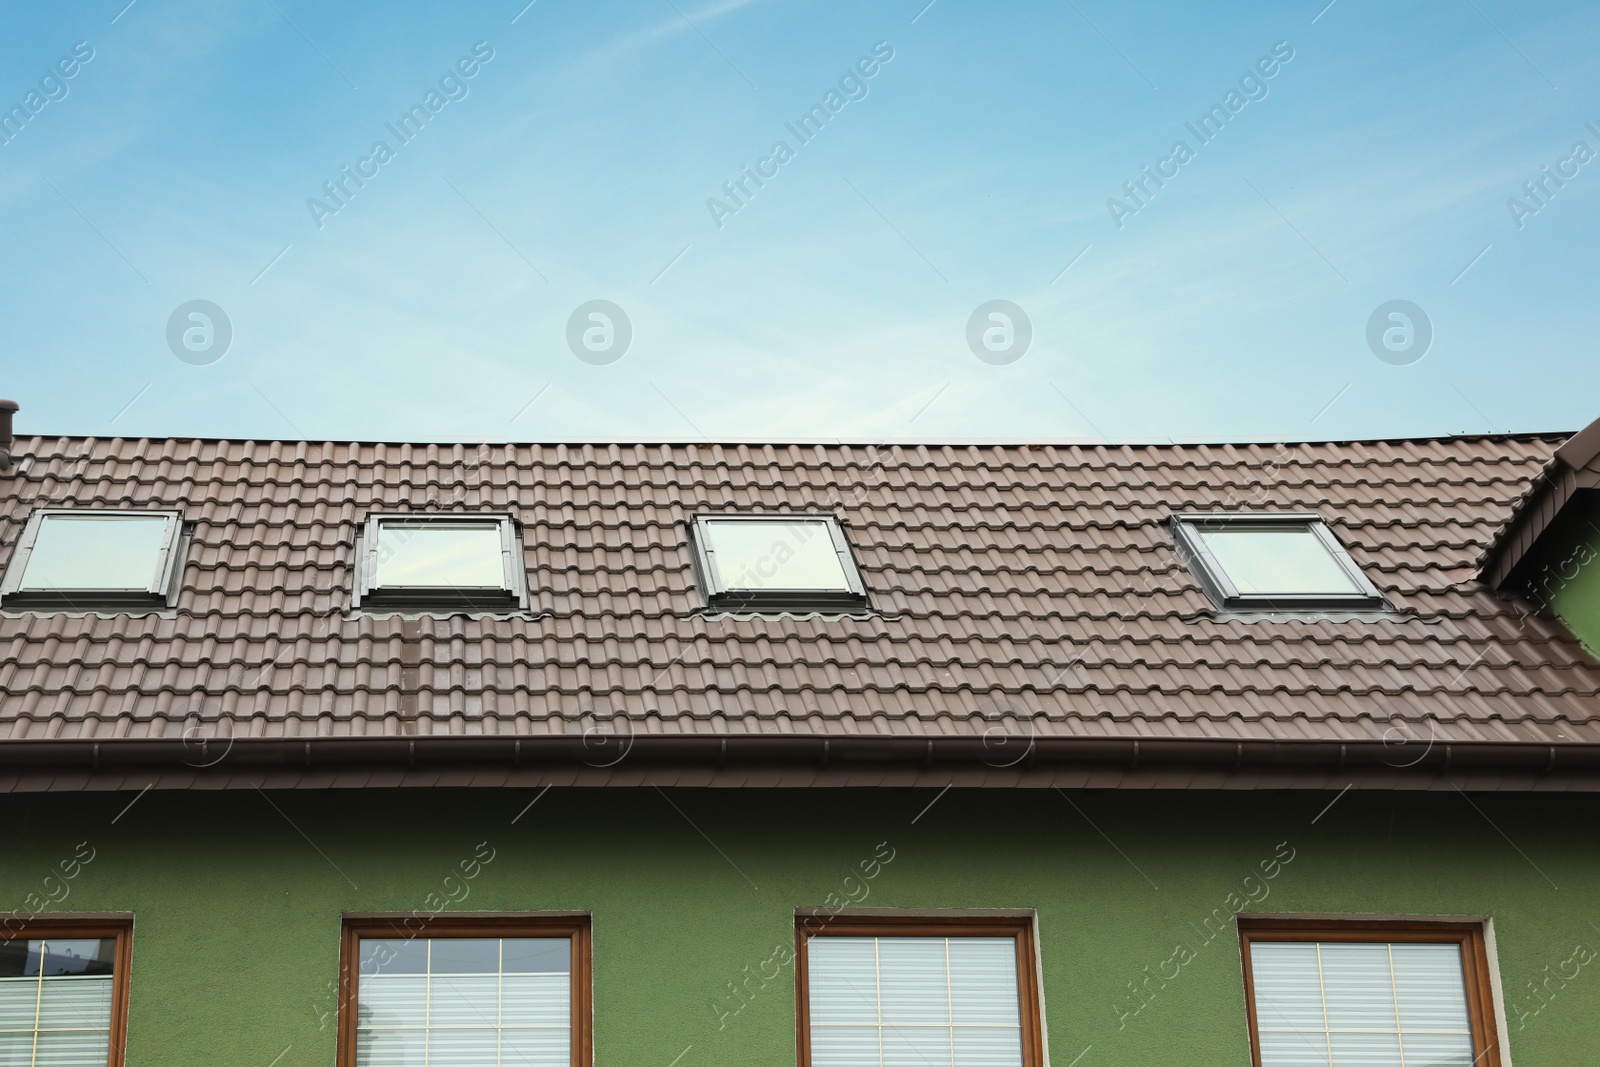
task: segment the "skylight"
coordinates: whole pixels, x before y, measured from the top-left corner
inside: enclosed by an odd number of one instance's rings
[[[1318,516],[1305,514],[1185,515],[1175,523],[1179,547],[1208,591],[1225,608],[1264,610],[1295,609],[1338,609],[1369,610],[1385,606],[1381,596]]]
[[[166,604],[174,595],[179,564],[177,548],[182,532],[181,516],[175,512],[44,509],[33,514],[23,532],[0,588],[0,601],[7,606],[44,606],[92,608]]]
[[[837,519],[827,516],[716,516],[699,516],[695,521],[697,560],[711,606],[731,610],[821,610],[860,607],[865,605],[865,591]]]
[[[360,544],[361,571],[355,598],[357,605],[427,609],[510,610],[526,605],[526,585],[520,540],[509,516],[457,516],[374,515],[368,519]]]

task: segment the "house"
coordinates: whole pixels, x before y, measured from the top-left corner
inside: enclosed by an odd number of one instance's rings
[[[1032,1067],[1125,1064],[1570,1064],[1593,1061],[1600,1010],[1600,564],[1600,422],[1579,433],[1272,444],[1006,442],[434,444],[18,436],[0,406],[0,1063],[149,1065],[562,1064]]]

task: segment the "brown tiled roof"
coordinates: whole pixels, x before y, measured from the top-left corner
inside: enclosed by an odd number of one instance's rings
[[[37,742],[103,741],[211,736],[334,743],[328,739],[578,738],[598,721],[648,739],[779,737],[969,740],[997,732],[1047,741],[1211,741],[1231,752],[1241,742],[1371,743],[1423,734],[1440,743],[1600,744],[1600,667],[1559,624],[1479,585],[1476,567],[1566,435],[1287,444],[719,444],[441,445],[18,437],[12,469],[0,473],[0,559],[6,559],[32,507],[180,508],[195,530],[175,611],[107,616],[14,612],[0,618],[0,763]],[[1232,509],[1319,511],[1397,612],[1380,620],[1222,618],[1175,552],[1167,522],[1174,513]],[[371,511],[509,512],[524,525],[532,617],[406,617],[353,614],[349,608],[357,524]],[[695,583],[686,520],[709,510],[824,511],[843,518],[872,601],[862,617],[708,616]]]

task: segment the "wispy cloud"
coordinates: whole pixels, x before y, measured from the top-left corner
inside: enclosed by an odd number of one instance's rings
[[[655,25],[635,31],[596,50],[590,58],[616,60],[635,53],[657,42],[686,33],[693,33],[698,26],[702,31],[708,24],[765,0],[721,0],[695,10],[684,9],[681,14],[675,13]]]

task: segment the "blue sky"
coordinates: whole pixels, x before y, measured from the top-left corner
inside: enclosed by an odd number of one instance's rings
[[[887,437],[1319,438],[1578,428],[1600,414],[1594,248],[1600,221],[1600,160],[1578,162],[1576,142],[1600,153],[1600,7],[1501,0],[1174,5],[1076,0],[1001,5],[957,0],[562,0],[324,5],[302,0],[98,0],[70,5],[8,5],[0,19],[0,108],[25,108],[0,153],[0,393],[22,402],[21,432],[392,439]],[[972,313],[992,299],[1015,303],[1031,322],[1032,344],[1009,364],[979,360],[967,340]],[[223,308],[234,336],[223,358],[196,365],[173,354],[167,322],[191,299]],[[579,360],[566,339],[573,311],[596,299],[624,309],[633,340],[614,363]],[[1434,334],[1425,356],[1380,360],[1368,343],[1368,319],[1396,298],[1420,306]],[[745,166],[777,171],[732,214],[707,205]],[[346,167],[377,170],[339,206],[322,189]],[[1138,206],[1122,190],[1148,166],[1177,171]],[[807,144],[787,128],[816,104],[830,116]],[[406,143],[386,128],[419,103],[429,118]],[[1537,203],[1523,189],[1547,167],[1570,175]],[[1226,122],[1205,144],[1186,127],[1217,105]],[[79,41],[94,55],[53,81]]]

